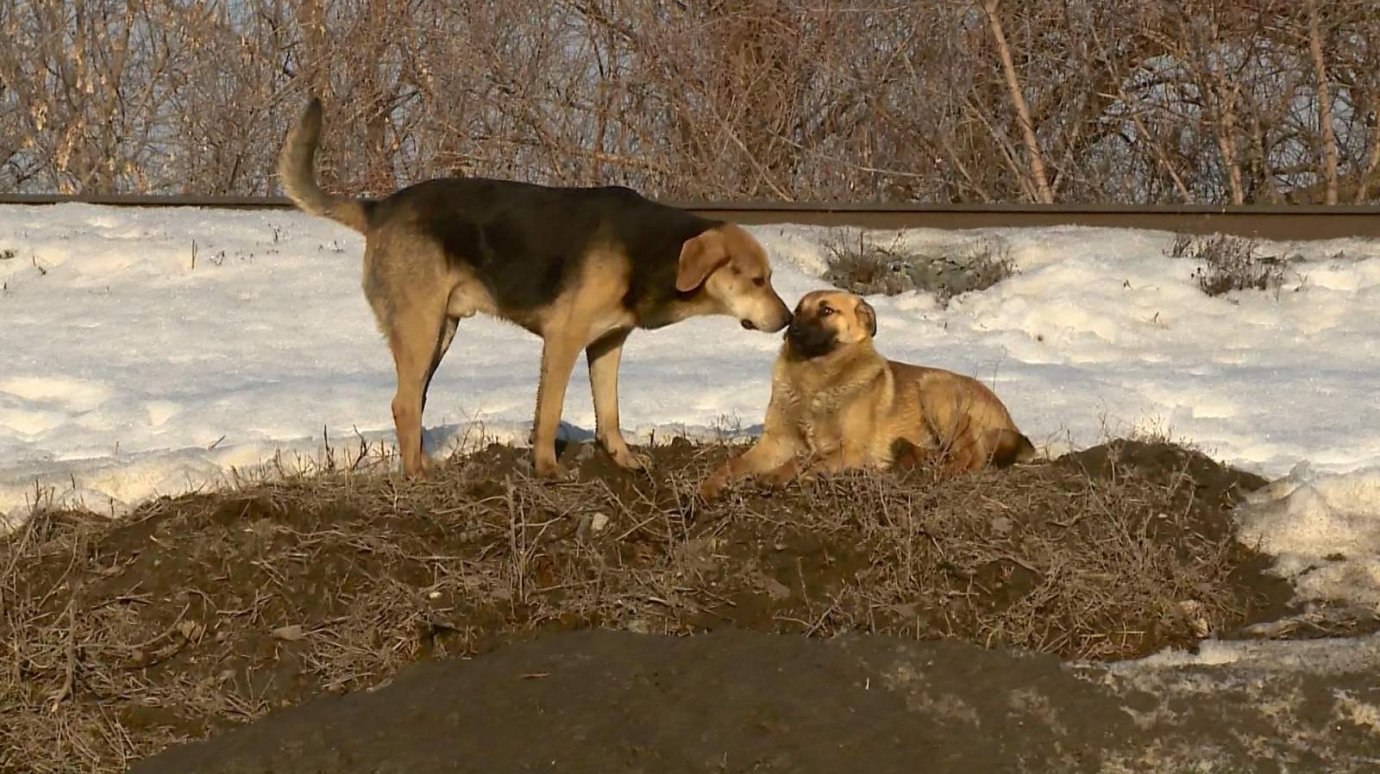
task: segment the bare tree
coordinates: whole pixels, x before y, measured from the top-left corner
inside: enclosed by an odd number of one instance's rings
[[[1323,159],[1323,174],[1326,186],[1325,204],[1336,204],[1338,200],[1337,147],[1332,125],[1331,104],[1324,50],[1323,38],[1320,28],[1316,0],[1306,0],[1308,19],[1308,37],[1317,89],[1316,103],[1321,136],[1321,151]]]
[[[937,0],[928,4],[896,0],[505,0],[331,0],[67,0],[0,0],[0,190],[83,192],[141,191],[264,194],[278,190],[273,171],[278,145],[309,93],[323,96],[328,113],[320,173],[332,186],[375,193],[438,174],[477,174],[568,184],[625,184],[663,198],[931,201],[1364,201],[1371,198],[1380,168],[1380,23],[1371,0],[1153,0],[1133,5],[1107,0]]]
[[[998,0],[982,0],[982,8],[986,16],[1001,64],[1003,74],[1017,118],[1028,159],[1029,173],[1037,201],[1043,203],[1053,203],[1053,195],[1046,176],[1043,157],[1014,65],[998,11]]]

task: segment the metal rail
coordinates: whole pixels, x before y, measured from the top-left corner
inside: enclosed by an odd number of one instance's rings
[[[1380,206],[1374,205],[1163,205],[1159,206],[1055,204],[909,204],[737,202],[699,202],[671,201],[667,202],[707,216],[750,225],[793,224],[891,229],[908,228],[967,229],[981,228],[1072,226],[1151,229],[1194,234],[1220,233],[1282,241],[1361,237],[1380,238]],[[130,207],[196,207],[212,209],[291,209],[291,202],[282,197],[115,194],[106,195],[0,194],[0,205],[45,205],[72,203]]]

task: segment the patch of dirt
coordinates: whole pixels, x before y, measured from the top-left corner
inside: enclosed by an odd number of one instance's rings
[[[1380,738],[1366,725],[1380,693],[1374,649],[1346,670],[1307,675],[1251,667],[1158,669],[1139,667],[1115,674],[1098,667],[1068,668],[1052,657],[986,649],[955,641],[914,642],[864,634],[821,639],[723,630],[691,638],[599,631],[564,633],[513,646],[470,660],[434,660],[410,666],[378,691],[320,699],[198,744],[181,746],[132,767],[133,774],[266,774],[270,772],[479,772],[506,771],[702,772],[997,772],[1368,771],[1380,747]]]
[[[1260,476],[1219,464],[1200,452],[1169,443],[1123,440],[1068,454],[1054,463],[1081,472],[1094,481],[1114,481],[1120,476],[1131,475],[1162,486],[1176,488],[1189,482],[1190,504],[1200,506],[1199,514],[1207,514],[1216,509],[1229,512],[1241,499],[1242,494],[1259,489],[1269,483]],[[1228,577],[1231,585],[1252,589],[1257,607],[1252,617],[1261,621],[1275,621],[1289,611],[1293,590],[1287,582],[1267,573],[1274,560],[1267,555],[1246,551],[1236,551]],[[1234,521],[1229,518],[1197,518],[1181,524],[1198,536],[1214,541],[1230,539],[1234,533]],[[1318,637],[1332,632],[1318,631]]]
[[[10,736],[0,747],[0,771],[122,771],[133,760],[321,696],[376,689],[413,661],[483,654],[513,643],[584,628],[676,635],[743,630],[814,637],[873,633],[915,641],[946,639],[1092,661],[1112,661],[1232,635],[1283,610],[1288,586],[1262,573],[1263,561],[1232,541],[1229,509],[1238,493],[1263,483],[1184,449],[1120,442],[1046,463],[940,481],[920,470],[903,476],[856,474],[778,489],[742,487],[708,508],[692,499],[698,479],[732,450],[677,441],[654,449],[651,476],[615,470],[603,454],[573,445],[563,457],[581,473],[578,481],[549,485],[529,478],[528,451],[500,446],[451,462],[430,482],[341,474],[156,501],[117,523],[81,513],[43,513],[0,544],[0,727]],[[500,692],[479,702],[496,713],[512,701]],[[660,751],[646,766],[674,765],[674,752]],[[570,685],[573,698],[601,689]],[[513,714],[514,733],[532,735]],[[810,694],[808,670],[798,690]]]

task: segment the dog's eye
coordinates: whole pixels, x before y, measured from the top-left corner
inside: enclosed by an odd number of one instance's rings
[[[819,313],[820,317],[832,315],[835,311],[831,307],[825,306],[821,306],[819,309]]]
[[[761,277],[757,277],[752,280],[754,286],[759,287],[764,287],[766,283],[765,278]]]

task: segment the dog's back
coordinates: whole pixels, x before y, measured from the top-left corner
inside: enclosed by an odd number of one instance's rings
[[[334,195],[321,189],[315,178],[314,161],[321,130],[321,106],[315,99],[289,137],[280,160],[280,175],[286,194],[304,211],[335,220],[364,234],[370,246],[368,260],[375,278],[413,273],[405,265],[425,255],[443,256],[448,267],[480,282],[498,315],[524,324],[579,279],[585,259],[600,250],[625,262],[626,306],[640,310],[661,308],[672,300],[680,250],[686,241],[721,223],[653,201],[624,186],[560,187],[489,178],[440,178],[413,184],[377,200]]]

